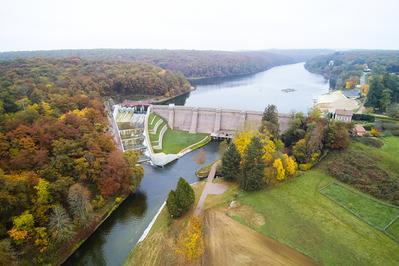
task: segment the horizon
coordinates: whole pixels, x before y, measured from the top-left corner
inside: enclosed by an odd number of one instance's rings
[[[323,1],[312,0],[296,1],[285,0],[275,3],[255,0],[243,3],[232,3],[226,0],[222,0],[215,3],[209,0],[198,3],[189,3],[179,0],[174,0],[166,2],[154,0],[144,2],[121,0],[111,2],[107,1],[59,1],[41,0],[33,2],[26,0],[13,1],[6,0],[0,12],[0,52],[66,50],[93,49],[153,49],[180,50],[253,51],[275,49],[322,49],[345,50],[361,49],[370,50],[399,50],[399,37],[393,34],[399,30],[399,19],[395,12],[399,8],[399,4],[396,0],[366,1],[354,0],[350,1],[338,0],[327,4]]]

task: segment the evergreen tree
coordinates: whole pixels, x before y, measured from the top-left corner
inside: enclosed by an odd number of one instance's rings
[[[175,191],[171,190],[168,195],[167,202],[166,200],[166,205],[168,209],[168,211],[171,217],[174,218],[180,217],[182,213],[177,204],[176,199]]]
[[[53,213],[51,214],[49,224],[49,228],[51,235],[56,242],[59,242],[66,241],[70,240],[74,232],[74,226],[72,222],[65,209],[61,206],[55,206],[53,209]]]
[[[240,167],[241,157],[234,143],[232,142],[227,148],[222,158],[222,163],[221,172],[224,178],[226,179],[233,180],[237,180],[239,176],[240,172]]]
[[[187,212],[194,203],[195,199],[195,195],[194,191],[190,185],[188,184],[186,180],[181,177],[178,182],[177,187],[175,193],[177,204],[179,208],[180,209],[181,209],[183,213]]]
[[[371,107],[378,109],[380,109],[380,101],[383,91],[385,88],[383,83],[380,77],[375,76],[371,79],[369,91],[367,95],[367,99],[365,105]]]
[[[268,105],[265,109],[263,113],[262,120],[262,124],[260,130],[263,134],[267,131],[274,137],[272,138],[277,138],[279,133],[278,113],[277,108],[275,105]]]
[[[381,96],[381,97],[379,101],[379,104],[382,111],[386,111],[389,106],[391,105],[391,90],[387,88],[386,88],[382,91]]]
[[[264,185],[264,175],[265,163],[263,159],[264,149],[261,141],[259,137],[253,137],[243,157],[242,168],[242,175],[240,181],[240,185],[243,190],[249,191],[253,191],[261,189]]]

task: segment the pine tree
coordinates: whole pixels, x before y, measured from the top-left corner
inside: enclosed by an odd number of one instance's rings
[[[278,113],[277,108],[275,105],[268,105],[265,109],[263,113],[262,120],[262,124],[260,129],[261,133],[264,133],[269,132],[272,136],[273,138],[277,138],[279,133]]]
[[[186,180],[181,177],[178,182],[177,187],[175,193],[177,204],[179,208],[180,209],[181,209],[183,213],[187,212],[194,203],[195,199],[195,195],[194,191],[190,185],[188,184]]]
[[[241,157],[237,149],[235,144],[232,142],[227,148],[222,158],[222,163],[221,172],[224,178],[226,179],[233,180],[237,180],[239,176],[240,172],[240,167]]]
[[[257,137],[253,137],[250,144],[247,149],[243,157],[242,168],[242,175],[240,180],[240,184],[241,188],[247,191],[253,191],[261,189],[264,185],[264,175],[265,163],[262,157],[263,157],[264,153],[264,149],[261,140]]]
[[[74,232],[74,226],[72,222],[65,209],[61,206],[55,206],[53,209],[53,213],[51,214],[49,224],[49,228],[51,235],[56,242],[68,241],[72,236]]]
[[[171,190],[168,195],[167,202],[166,200],[166,205],[168,209],[168,211],[171,217],[174,218],[180,217],[182,213],[177,204],[176,199],[175,191]]]

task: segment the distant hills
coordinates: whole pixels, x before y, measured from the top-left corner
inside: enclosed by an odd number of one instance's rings
[[[236,76],[255,73],[266,70],[275,66],[306,61],[313,57],[328,54],[333,52],[332,50],[322,49],[291,49],[287,50],[277,49],[254,51],[217,51],[209,50],[205,51],[201,50],[167,50],[145,49],[85,49],[81,50],[55,50],[6,52],[0,53],[0,61],[35,57],[54,58],[69,58],[77,57],[90,60],[113,61],[125,61],[129,62],[134,61],[150,63],[169,70],[183,73],[187,78],[192,79]]]

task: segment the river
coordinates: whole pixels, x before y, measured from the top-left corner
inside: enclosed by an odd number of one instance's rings
[[[122,265],[130,251],[134,247],[144,231],[166,198],[168,192],[175,187],[179,177],[184,177],[190,183],[198,181],[193,171],[201,167],[193,158],[199,150],[197,150],[162,168],[153,167],[148,164],[144,164],[145,175],[137,192],[129,197],[67,261],[65,265]],[[304,63],[295,64],[276,67],[260,73],[243,77],[211,80],[196,82],[196,90],[170,101],[178,105],[216,107],[250,110],[263,110],[267,104],[275,104],[280,112],[301,111],[306,112],[313,103],[313,99],[322,94],[328,92],[328,85],[322,76],[309,73],[304,67]],[[206,164],[211,162],[217,158],[218,143],[213,141],[202,148],[206,154]],[[293,88],[294,92],[283,92],[282,89]]]

